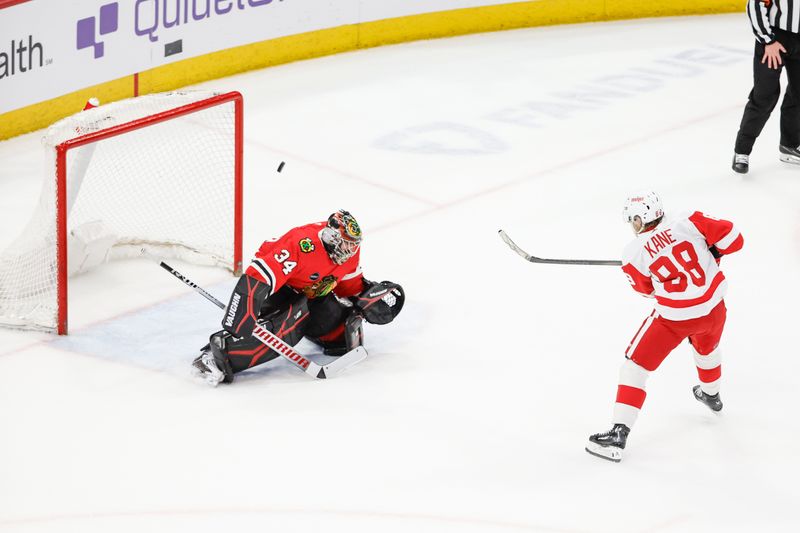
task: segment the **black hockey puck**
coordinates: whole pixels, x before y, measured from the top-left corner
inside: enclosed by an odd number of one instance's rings
[[[282,161],[279,165],[277,169],[277,172],[281,172],[285,164],[286,163]]]

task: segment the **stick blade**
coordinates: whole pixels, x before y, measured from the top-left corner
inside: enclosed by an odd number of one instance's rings
[[[505,232],[501,228],[498,232],[502,240],[514,251],[526,260],[533,263],[565,265],[584,265],[617,266],[622,266],[622,262],[618,260],[569,259],[558,259],[542,258],[530,255],[515,244]]]
[[[524,251],[516,245],[506,233],[504,230],[500,229],[498,233],[502,240],[515,252],[526,260],[531,261],[531,256]]]
[[[359,346],[341,356],[333,362],[322,367],[325,377],[330,378],[336,377],[351,367],[364,360],[369,354],[363,346]]]

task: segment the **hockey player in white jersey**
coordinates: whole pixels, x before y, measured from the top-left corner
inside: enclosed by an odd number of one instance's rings
[[[699,212],[672,217],[664,215],[661,199],[654,191],[630,196],[625,203],[623,213],[625,221],[631,224],[637,238],[624,249],[622,267],[634,290],[655,300],[655,309],[645,320],[628,346],[620,372],[619,382],[613,414],[613,427],[610,431],[590,436],[586,451],[594,455],[617,462],[621,460],[626,440],[646,397],[645,386],[649,373],[657,369],[666,356],[686,338],[691,343],[700,383],[693,390],[696,399],[714,411],[723,409],[720,397],[721,358],[718,346],[726,318],[724,299],[727,283],[719,267],[720,257],[742,249],[744,239],[731,222],[714,218]]]

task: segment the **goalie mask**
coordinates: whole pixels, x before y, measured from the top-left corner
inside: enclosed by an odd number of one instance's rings
[[[326,250],[332,260],[339,265],[343,264],[356,254],[360,246],[362,235],[359,224],[349,212],[344,210],[339,210],[328,217],[327,226],[321,231],[321,239]]]
[[[654,192],[650,191],[634,194],[626,199],[623,209],[623,217],[624,221],[632,225],[636,233],[640,233],[647,228],[649,224],[659,221],[664,215],[662,203],[660,197]],[[636,216],[640,218],[641,224],[638,229],[634,225]]]

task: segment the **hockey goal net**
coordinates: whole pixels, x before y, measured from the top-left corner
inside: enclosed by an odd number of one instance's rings
[[[142,255],[145,251],[164,257],[176,257],[194,263],[218,266],[241,273],[242,133],[242,96],[235,92],[223,94],[193,91],[146,95],[89,109],[55,123],[43,138],[46,154],[46,169],[40,198],[32,218],[17,239],[0,254],[0,325],[67,334],[68,277],[86,271],[112,258]]]

